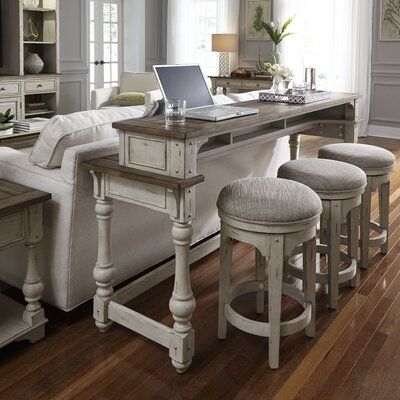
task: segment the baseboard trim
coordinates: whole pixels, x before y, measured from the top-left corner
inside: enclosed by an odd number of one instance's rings
[[[385,126],[373,125],[368,125],[367,130],[368,136],[383,137],[387,138],[400,139],[400,128],[389,127]]]

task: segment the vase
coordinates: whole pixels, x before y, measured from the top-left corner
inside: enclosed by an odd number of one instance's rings
[[[0,136],[13,134],[13,125],[11,124],[0,124]]]
[[[273,47],[273,51],[272,53],[275,59],[275,64],[281,64],[281,55],[279,43],[277,46],[274,42]]]
[[[31,53],[25,58],[24,63],[24,69],[26,73],[31,74],[38,74],[42,71],[44,67],[44,63],[42,59],[40,58],[38,54],[34,53]]]
[[[37,8],[39,5],[39,0],[24,0],[23,5],[24,3],[24,7],[29,8]]]
[[[272,92],[278,94],[282,92],[282,85],[283,81],[282,77],[278,76],[274,76],[272,84]]]

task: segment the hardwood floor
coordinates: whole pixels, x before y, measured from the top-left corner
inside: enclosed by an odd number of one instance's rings
[[[95,329],[90,304],[83,307],[82,315],[68,324],[50,315],[46,338],[34,345],[23,343],[13,344],[0,351],[0,400],[35,399],[271,399],[328,399],[345,400],[400,399],[400,165],[393,174],[390,211],[391,230],[389,251],[386,256],[380,255],[377,249],[370,249],[370,269],[361,272],[361,284],[355,290],[343,285],[340,292],[339,311],[329,311],[327,305],[327,297],[322,289],[318,291],[317,332],[315,339],[308,339],[303,332],[281,339],[280,370],[272,371],[268,368],[268,340],[240,332],[229,326],[227,340],[217,340],[217,313],[219,252],[215,251],[192,267],[192,280],[197,306],[192,322],[196,330],[196,355],[192,366],[186,374],[178,375],[172,367],[166,350],[120,326],[114,325],[109,333],[101,334]],[[171,278],[129,303],[136,310],[165,323],[172,323],[167,306],[172,288]],[[249,245],[237,244],[234,249],[233,281],[249,279],[254,275],[254,251]],[[322,145],[332,141],[305,137],[302,148],[302,156],[314,156]],[[400,141],[376,138],[371,138],[363,141],[390,149],[400,161]],[[249,295],[236,302],[236,309],[252,318],[257,318],[254,309],[254,295]],[[299,307],[285,299],[282,315],[286,320],[299,312]],[[377,194],[372,203],[374,218],[377,214]]]

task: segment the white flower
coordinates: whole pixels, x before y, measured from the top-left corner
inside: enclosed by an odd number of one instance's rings
[[[275,25],[274,21],[271,21],[270,24],[271,28],[274,29],[275,29]]]

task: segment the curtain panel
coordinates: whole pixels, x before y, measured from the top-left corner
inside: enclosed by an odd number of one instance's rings
[[[370,107],[371,63],[373,12],[373,0],[279,0],[274,2],[274,18],[283,21],[291,16],[295,16],[295,20],[289,31],[296,32],[282,43],[282,63],[294,70],[297,82],[304,80],[304,67],[317,67],[317,76],[320,87],[339,92],[358,92],[363,96],[360,102],[360,113],[362,120],[360,135],[366,135],[367,126],[369,121]]]
[[[206,65],[210,65],[210,58],[213,57],[217,60],[217,54],[211,52],[211,33],[238,33],[239,29],[239,18],[240,0],[168,0],[168,22],[167,45],[167,60],[168,64],[179,64],[198,63]],[[201,24],[207,17],[207,10],[212,6],[216,16],[216,23],[207,34],[205,40],[200,37],[204,34],[204,29],[210,29]],[[232,55],[232,64],[237,66],[237,55]],[[209,21],[214,23],[214,18],[210,18]]]

